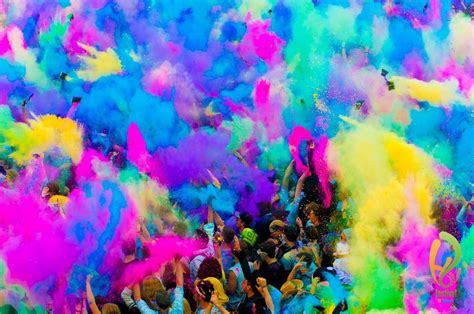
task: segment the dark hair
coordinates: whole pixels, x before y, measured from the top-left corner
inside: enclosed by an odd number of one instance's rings
[[[325,212],[325,211],[324,207],[320,204],[313,202],[310,203],[306,205],[306,210],[308,214],[311,212],[313,212],[316,216],[320,216],[321,214]]]
[[[279,208],[280,209],[277,209],[272,212],[272,216],[275,218],[273,219],[285,221],[289,214],[289,212],[287,210]]]
[[[261,215],[265,214],[272,211],[272,206],[270,202],[260,202],[256,204],[258,205],[257,206]]]
[[[209,277],[213,277],[219,279],[219,281],[222,277],[221,265],[217,259],[213,257],[205,257],[198,269],[197,276],[200,279],[204,279]]]
[[[197,287],[200,293],[204,296],[204,300],[207,302],[210,302],[211,298],[212,295],[214,291],[214,287],[212,283],[210,281],[206,280],[200,280],[197,285]]]
[[[241,240],[239,240],[240,248],[241,249],[240,254],[241,255],[245,258],[247,258],[250,254],[249,246],[248,245],[245,241]],[[235,251],[233,251],[234,256],[235,255]]]
[[[225,226],[224,227],[222,231],[222,235],[224,242],[228,244],[232,243],[233,239],[234,239],[235,233],[233,229],[229,227]]]
[[[252,223],[253,219],[251,215],[245,212],[239,215],[239,219],[244,223],[245,227],[246,228],[250,228]]]
[[[318,233],[317,228],[313,225],[308,225],[305,230],[306,238],[310,241],[314,241],[318,239]]]
[[[250,274],[249,278],[244,278],[247,279],[247,284],[250,285],[251,289],[258,297],[260,294],[257,287],[257,278],[263,276],[263,274],[261,270],[256,270]]]
[[[196,229],[195,232],[194,237],[199,241],[206,244],[209,242],[209,237],[204,231],[200,229]]]
[[[159,290],[156,295],[156,303],[158,306],[160,308],[164,310],[170,307],[171,305],[172,304],[170,295],[168,291],[166,290]]]
[[[195,287],[194,283],[191,283],[191,279],[190,278],[186,278],[184,282],[183,288],[184,292],[184,297],[188,302],[192,312],[194,312],[197,310],[197,306],[196,302],[194,298],[195,292]]]
[[[289,225],[285,227],[284,232],[285,235],[289,242],[296,242],[298,238],[299,234],[299,230],[297,226],[295,225]]]
[[[136,243],[135,239],[129,239],[123,241],[121,247],[122,251],[124,254],[125,255],[130,255],[135,254],[136,248]]]
[[[275,257],[276,249],[276,245],[274,241],[270,239],[269,239],[265,241],[260,245],[260,250],[265,253],[266,253],[269,258],[273,258]]]
[[[314,262],[314,257],[312,253],[306,252],[301,252],[297,254],[297,258],[300,259],[301,257],[303,261],[306,262],[307,267],[308,266],[312,263]]]
[[[48,189],[48,194],[51,196],[58,195],[60,190],[60,188],[58,184],[54,182],[49,182],[46,186]]]

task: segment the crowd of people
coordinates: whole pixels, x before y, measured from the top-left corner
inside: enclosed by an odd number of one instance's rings
[[[0,16],[5,17],[5,30],[0,33],[1,81],[5,106],[0,105],[0,256],[0,313],[108,314],[127,313],[360,313],[382,310],[416,313],[437,308],[434,273],[426,256],[439,231],[451,233],[462,245],[463,260],[451,272],[458,272],[458,310],[470,309],[474,295],[468,291],[474,280],[469,246],[474,242],[471,152],[472,116],[468,105],[474,93],[470,83],[469,25],[474,19],[474,3],[456,2],[407,5],[401,1],[340,4],[318,1],[279,1],[268,10],[251,1],[223,4],[190,2],[186,6],[142,0],[139,5],[85,0],[61,2],[62,10],[52,1],[37,5],[14,5],[11,13],[0,5]],[[167,254],[170,244],[160,244],[162,239],[172,240],[180,254]],[[438,263],[456,258],[448,245]],[[369,246],[375,262],[361,257]],[[338,126],[341,119],[360,134]],[[433,182],[441,178],[444,182],[441,193]],[[366,168],[373,163],[369,178],[362,178]],[[64,21],[52,23],[52,11]],[[372,197],[375,201],[366,208],[362,206]],[[50,262],[44,276],[37,275]],[[393,289],[393,296],[379,297]],[[194,248],[181,255],[187,245]],[[360,280],[367,274],[371,281]]]
[[[293,162],[288,167],[278,192],[271,201],[258,203],[259,214],[256,218],[244,211],[235,214],[235,226],[229,226],[208,204],[207,220],[191,234],[187,234],[186,227],[177,222],[173,225],[173,233],[190,236],[202,243],[202,250],[196,251],[191,258],[177,257],[140,282],[135,282],[124,288],[119,299],[114,303],[99,304],[95,299],[90,284],[90,277],[86,283],[88,307],[95,313],[301,313],[343,313],[348,309],[347,297],[351,287],[351,278],[347,269],[346,258],[350,253],[348,242],[351,224],[344,203],[333,200],[329,208],[324,207],[321,196],[317,176],[307,171],[290,187]],[[138,247],[124,245],[123,252],[128,264],[140,256],[146,259],[146,243],[154,241],[147,229],[151,225],[142,221],[138,238],[144,242]]]
[[[267,202],[258,203],[259,214],[255,217],[244,210],[225,220],[211,207],[212,198],[208,199],[207,218],[198,229],[191,232],[186,224],[177,220],[166,228],[153,225],[153,221],[139,220],[136,238],[123,242],[122,249],[124,267],[148,258],[147,246],[155,241],[163,232],[155,233],[157,229],[186,238],[193,238],[202,245],[202,249],[195,251],[191,257],[176,257],[139,282],[131,282],[129,286],[123,287],[122,295],[95,296],[91,284],[92,276],[88,276],[84,288],[85,294],[82,302],[76,306],[76,313],[277,313],[342,313],[348,308],[346,297],[351,288],[351,280],[345,261],[350,252],[348,241],[351,223],[345,203],[334,198],[329,208],[324,207],[317,175],[308,170],[297,178],[293,161],[288,167],[282,180],[275,179],[275,184],[279,185],[279,191]],[[61,189],[57,183],[49,182],[41,189],[41,195],[60,219],[68,219],[64,209],[68,192]],[[13,307],[4,305],[1,309],[7,313],[15,313]]]

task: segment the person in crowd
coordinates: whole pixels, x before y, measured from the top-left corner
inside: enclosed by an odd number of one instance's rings
[[[140,286],[138,283],[133,286],[133,298],[141,314],[174,313],[184,313],[184,291],[183,284],[184,286],[183,267],[182,262],[176,258],[175,262],[176,282],[176,287],[173,293],[173,301],[170,294],[167,290],[163,289],[156,291],[154,304],[157,308],[157,310],[153,310],[146,301],[142,297]],[[122,291],[122,296],[124,294]]]
[[[86,279],[86,288],[87,302],[92,314],[121,314],[120,308],[115,304],[111,303],[107,303],[103,305],[102,309],[99,309],[99,308],[96,303],[95,297],[91,286],[91,282],[92,276],[88,275]]]
[[[276,259],[276,246],[275,242],[269,239],[261,244],[257,252],[259,259],[254,262],[254,269],[259,271],[260,276],[266,279],[268,283],[275,287],[279,289],[285,281],[285,277],[284,274],[286,273],[285,269],[281,263]]]

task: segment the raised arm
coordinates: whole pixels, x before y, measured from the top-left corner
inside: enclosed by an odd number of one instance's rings
[[[177,260],[176,265],[176,286],[179,287],[183,287],[184,283],[183,272],[183,266],[181,262],[182,261]]]
[[[297,183],[294,199],[298,199],[300,196],[302,192],[305,180],[310,176],[310,174],[309,170],[306,170],[300,177]]]
[[[288,276],[287,281],[293,280],[296,275],[297,272],[299,268],[301,268],[303,265],[301,259],[293,268]]]
[[[135,301],[136,302],[140,300],[141,300],[141,294],[140,287],[139,283],[137,283],[133,285],[133,298]]]
[[[273,301],[268,290],[267,282],[265,278],[260,277],[258,278],[257,279],[257,288],[260,293],[263,297],[265,301],[267,307],[271,312],[273,314],[274,312],[274,306]]]
[[[128,308],[132,308],[136,305],[132,297],[132,291],[133,285],[128,285],[130,286],[125,287],[123,291],[121,293],[121,297],[124,302],[127,306]]]
[[[251,277],[252,272],[251,271],[249,264],[245,256],[242,252],[240,248],[240,244],[239,243],[235,236],[234,240],[235,246],[234,250],[237,257],[238,258],[241,265],[242,271],[244,275],[245,279],[249,280]]]
[[[222,231],[222,230],[225,225],[225,224],[223,220],[217,212],[213,211],[214,217],[214,221],[217,227]]]
[[[289,183],[289,179],[291,174],[293,170],[294,161],[293,159],[287,167],[285,171],[284,176],[282,182],[282,188],[285,188],[287,191],[288,189]]]
[[[96,303],[95,299],[90,283],[92,276],[90,275],[88,275],[86,279],[86,288],[87,300],[92,313],[93,314],[101,314],[101,313]]]
[[[212,206],[210,204],[211,200],[210,199],[208,206],[207,219],[207,223],[213,223],[214,220],[214,216]]]
[[[213,292],[209,305],[206,309],[205,313],[208,314],[210,314],[212,311],[213,305],[217,307],[222,314],[229,314],[230,312],[225,309],[223,305],[219,300],[217,296],[216,292]]]

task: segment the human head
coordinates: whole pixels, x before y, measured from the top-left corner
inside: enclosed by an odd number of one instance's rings
[[[210,292],[212,297],[212,293],[215,292],[220,303],[223,304],[227,303],[229,300],[229,298],[225,292],[224,288],[220,280],[217,279],[213,277],[208,277],[198,282],[198,290],[201,295],[201,291],[206,293],[204,294],[206,298],[206,300],[209,292]],[[202,287],[207,287],[206,289],[202,289]],[[210,283],[212,287],[209,286],[209,282]],[[209,298],[210,300],[210,295]],[[205,301],[208,302],[210,301]]]
[[[234,239],[235,233],[233,229],[225,225],[222,231],[222,236],[224,243],[229,244],[231,244],[232,243]]]
[[[239,215],[237,220],[236,223],[237,228],[241,231],[246,228],[250,228],[253,219],[251,215],[248,213],[244,212]]]
[[[168,291],[163,289],[164,290],[161,290],[157,291],[155,300],[157,305],[161,311],[166,311],[172,304],[170,295]]]
[[[198,281],[196,287],[198,294],[199,297],[206,302],[210,302],[211,297],[214,292],[214,287],[212,283],[208,280],[201,279],[203,280]]]
[[[136,244],[135,239],[129,239],[123,241],[121,246],[123,254],[124,254],[124,259],[123,259],[125,263],[129,263],[135,260],[136,248]]]
[[[245,258],[246,258],[250,255],[250,251],[248,246],[246,242],[242,240],[239,240],[240,248],[240,254]],[[239,260],[237,256],[236,257],[233,251],[234,260],[237,262]]]
[[[250,247],[253,247],[257,241],[258,236],[254,230],[249,228],[246,228],[242,230],[241,235],[242,240],[246,242]]]
[[[282,235],[285,228],[285,225],[283,221],[279,220],[276,220],[272,221],[269,227],[270,234],[273,239],[279,239],[281,235]]]
[[[213,278],[221,279],[222,277],[222,272],[221,267],[219,262],[216,258],[212,257],[206,257],[202,262],[200,266],[199,267],[197,274],[197,278],[202,279],[210,277],[215,277]]]
[[[304,284],[301,280],[295,279],[294,279],[284,283],[281,287],[280,290],[282,294],[282,300],[286,299],[295,295],[302,289],[303,289]]]
[[[260,244],[259,250],[257,252],[262,260],[271,259],[275,258],[276,249],[276,245],[274,241],[270,239],[269,239]]]
[[[312,203],[307,204],[305,209],[308,214],[308,218],[309,218],[313,225],[318,226],[321,224],[321,217],[324,213],[324,207],[320,204],[312,202]]]
[[[250,296],[255,295],[253,294],[259,295],[259,293],[257,287],[257,278],[260,276],[261,272],[259,271],[255,271],[250,274],[250,277],[245,279],[242,283],[242,289],[244,293],[248,296]]]
[[[103,305],[101,312],[103,314],[121,314],[120,307],[119,309],[118,305],[111,303],[107,303]]]
[[[144,278],[142,285],[142,295],[145,301],[150,300],[155,300],[157,295],[158,291],[164,290],[164,287],[162,283],[157,277],[153,276],[148,276]]]
[[[259,209],[259,213],[261,217],[262,216],[270,212],[271,212],[272,207],[270,202],[259,202],[258,204],[257,202],[257,208]]]
[[[58,184],[54,182],[49,182],[43,189],[41,193],[42,197],[58,195],[60,189]]]
[[[289,212],[284,209],[277,209],[272,212],[272,218],[276,220],[285,221],[286,221],[287,218],[289,214]]]
[[[297,255],[297,260],[298,260],[304,265],[301,269],[300,267],[300,272],[304,273],[308,271],[309,270],[311,265],[314,261],[314,255],[311,249],[310,249],[306,247],[304,249],[303,247]]]
[[[297,241],[299,234],[299,230],[297,226],[295,225],[289,225],[285,227],[284,232],[285,237],[287,241],[293,243]]]
[[[313,225],[308,225],[305,230],[305,234],[308,241],[312,242],[317,240],[318,238],[318,233],[317,228]]]
[[[196,229],[194,234],[194,238],[200,242],[201,242],[203,246],[206,246],[209,241],[209,237],[204,231],[200,229]]]

